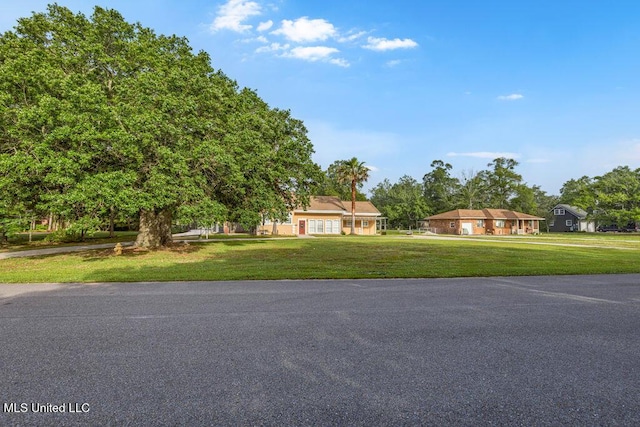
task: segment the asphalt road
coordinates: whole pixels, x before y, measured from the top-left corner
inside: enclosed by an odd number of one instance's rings
[[[284,281],[51,285],[0,285],[0,367],[1,425],[440,425],[640,425],[640,275],[404,280]]]

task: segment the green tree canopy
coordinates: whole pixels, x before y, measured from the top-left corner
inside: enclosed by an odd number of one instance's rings
[[[371,190],[371,201],[381,212],[388,220],[390,227],[401,227],[405,229],[416,226],[417,222],[424,219],[429,213],[429,207],[423,193],[423,185],[411,177],[406,175],[399,179],[397,183],[393,184],[387,179],[380,183]]]
[[[351,190],[351,227],[350,234],[355,234],[355,217],[357,188],[359,184],[367,181],[369,177],[369,168],[365,166],[365,162],[361,162],[355,157],[348,160],[339,161],[336,169],[336,173],[339,183],[349,183]]]
[[[343,161],[337,160],[332,163],[326,170],[322,178],[318,183],[317,194],[319,195],[336,196],[343,200],[351,200],[351,182],[341,182],[338,175],[339,168]],[[356,201],[366,201],[367,199],[366,194],[361,192],[363,186],[363,182],[356,182]]]
[[[455,208],[456,203],[455,199],[460,184],[458,179],[451,176],[452,165],[441,160],[434,160],[430,165],[432,171],[427,173],[423,177],[424,195],[433,213],[441,213]]]
[[[302,123],[292,118],[288,111],[270,109],[253,91],[239,90],[235,82],[211,67],[209,56],[203,52],[194,54],[185,38],[159,35],[139,24],[128,24],[117,11],[96,7],[90,18],[53,4],[47,12],[20,19],[14,31],[0,36],[0,173],[6,177],[0,181],[0,195],[5,203],[18,204],[43,212],[53,212],[83,226],[90,226],[110,212],[119,211],[140,215],[140,229],[137,245],[158,247],[171,241],[170,227],[177,214],[218,220],[233,219],[248,224],[257,224],[262,212],[284,212],[296,203],[305,203],[318,175],[319,168],[311,160],[312,147]]]
[[[515,172],[515,168],[520,164],[514,159],[501,157],[495,159],[486,166],[492,168],[486,172],[486,187],[488,194],[488,203],[494,208],[510,208],[511,199],[519,192],[522,194],[524,190],[522,187],[522,176]]]

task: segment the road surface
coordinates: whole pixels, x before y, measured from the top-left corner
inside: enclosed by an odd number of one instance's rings
[[[0,355],[1,425],[530,425],[640,425],[640,275],[593,276],[390,280],[345,280],[151,283],[0,285]]]

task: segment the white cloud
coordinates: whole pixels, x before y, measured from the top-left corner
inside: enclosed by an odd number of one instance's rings
[[[271,20],[269,20],[265,22],[261,22],[257,27],[257,31],[258,31],[262,32],[268,30],[273,26],[273,21]]]
[[[282,56],[304,60],[310,62],[316,62],[318,61],[325,62],[344,67],[348,67],[349,63],[345,60],[340,58],[333,58],[332,55],[340,51],[336,48],[324,46],[302,47],[299,46],[291,49],[291,50],[283,54]]]
[[[311,61],[315,61],[329,58],[333,54],[339,52],[339,50],[335,48],[323,46],[315,46],[313,47],[296,47],[291,50],[289,56],[300,59]]]
[[[397,60],[391,60],[386,62],[386,66],[390,68],[394,67],[400,64],[403,61]]]
[[[295,21],[287,20],[283,20],[281,28],[272,32],[271,34],[282,35],[290,41],[299,42],[305,42],[322,41],[335,36],[337,32],[334,26],[324,19],[315,19],[309,20],[308,17],[301,17]]]
[[[488,152],[485,151],[481,152],[462,152],[464,153],[451,152],[447,153],[447,157],[470,157],[488,159],[492,160],[500,157],[505,158],[516,159],[520,157],[520,154],[508,152]]]
[[[349,31],[347,34],[338,38],[338,42],[342,43],[355,41],[365,35],[366,33],[365,31],[361,31],[357,32]]]
[[[346,60],[342,58],[333,58],[329,60],[329,63],[340,66],[346,68],[350,66],[350,63]]]
[[[273,52],[284,51],[289,50],[290,46],[289,44],[285,44],[283,45],[279,43],[271,43],[270,45],[264,46],[257,48],[255,52],[258,53]]]
[[[506,95],[502,95],[497,97],[498,100],[507,101],[513,101],[522,99],[525,97],[521,94],[515,93],[514,94]]]
[[[268,39],[265,37],[261,35],[259,36],[255,39],[255,40],[262,43],[268,43]]]
[[[219,7],[218,15],[210,26],[210,30],[213,32],[224,29],[239,32],[243,32],[252,28],[252,25],[243,24],[244,21],[250,17],[261,14],[261,7],[257,2],[242,0],[230,0],[225,4]]]
[[[419,46],[416,42],[410,39],[402,39],[396,38],[392,40],[384,38],[368,37],[367,44],[363,46],[363,48],[378,51],[383,51],[399,49],[413,48]]]

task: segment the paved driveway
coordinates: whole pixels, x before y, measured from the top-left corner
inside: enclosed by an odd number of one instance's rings
[[[123,283],[80,285],[0,285],[0,346],[2,425],[508,425],[639,425],[640,417],[640,275],[408,280],[275,281],[200,283]],[[26,408],[24,413],[7,413],[7,410]],[[50,412],[56,408],[65,410],[64,414]]]

